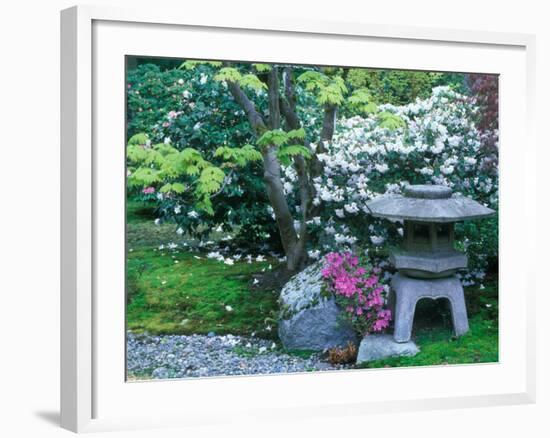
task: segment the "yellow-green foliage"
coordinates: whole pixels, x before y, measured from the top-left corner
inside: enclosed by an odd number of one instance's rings
[[[277,146],[277,156],[281,163],[285,165],[290,164],[291,158],[297,155],[300,155],[307,159],[312,156],[312,151],[302,144],[296,144],[294,143],[305,138],[305,130],[301,128],[299,129],[286,132],[280,129],[278,129],[267,131],[258,139],[257,143],[259,147]]]
[[[330,76],[324,73],[314,70],[310,70],[300,75],[297,79],[298,82],[303,84],[306,90],[316,92],[316,98],[318,103],[322,105],[329,104],[340,105],[344,102],[345,96],[348,90],[342,77],[338,75]]]
[[[147,135],[141,133],[135,135],[129,139],[127,149],[127,157],[129,174],[128,179],[128,187],[144,188],[152,186],[157,188],[161,193],[172,193],[178,195],[188,195],[198,209],[213,214],[210,197],[221,189],[226,175],[223,168],[238,166],[242,167],[251,162],[261,160],[261,153],[251,145],[246,145],[241,148],[232,148],[225,146],[218,148],[212,157],[224,159],[219,165],[205,159],[199,151],[193,148],[177,149],[170,144],[160,143],[151,146]]]
[[[358,111],[359,113],[368,114],[377,112],[378,108],[370,92],[367,88],[360,88],[355,90],[354,90],[348,100],[350,107]]]

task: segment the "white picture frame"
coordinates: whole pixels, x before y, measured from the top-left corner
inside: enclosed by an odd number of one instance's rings
[[[296,418],[318,415],[360,415],[364,413],[528,403],[535,401],[535,320],[534,310],[535,272],[508,249],[524,245],[534,250],[536,229],[535,215],[520,205],[536,203],[535,174],[526,167],[537,160],[531,123],[534,118],[534,37],[530,35],[350,23],[324,22],[241,15],[241,19],[191,15],[176,11],[119,9],[110,7],[80,6],[61,11],[61,148],[61,427],[77,432],[184,425],[281,415]],[[501,105],[502,142],[501,229],[501,261],[504,267],[515,265],[515,270],[505,270],[501,277],[501,349],[503,357],[498,364],[382,370],[363,370],[360,374],[347,372],[136,383],[121,382],[120,336],[105,336],[120,329],[120,295],[121,267],[125,258],[117,258],[123,225],[118,207],[124,159],[120,118],[124,118],[124,102],[119,99],[124,82],[118,82],[124,63],[121,54],[137,54],[199,58],[249,59],[263,61],[281,60],[281,49],[300,39],[333,43],[333,53],[316,53],[313,41],[308,54],[312,60],[334,59],[333,64],[346,65],[344,47],[367,45],[380,55],[368,66],[438,70],[444,61],[447,69],[459,71],[479,71],[502,74],[504,84]],[[236,45],[250,37],[272,44],[273,49],[261,59],[254,59],[254,49],[233,53],[229,43],[211,44],[196,38],[193,50],[181,51],[158,44],[167,36],[187,38],[194,32],[203,37],[233,39]],[[190,405],[182,401],[169,410],[159,401],[161,396],[173,401],[183,392],[197,396]],[[373,390],[338,396],[336,388],[351,384]],[[108,131],[116,147],[96,152]],[[280,402],[292,387],[297,389],[292,405]],[[222,394],[232,394],[242,403],[225,410],[229,399]],[[295,52],[283,61],[300,63],[305,55]],[[101,295],[104,284],[114,284],[112,298]],[[510,231],[519,223],[524,224],[522,236],[515,236]],[[404,56],[398,59],[382,53],[391,48]],[[406,58],[416,50],[427,55],[422,59]],[[270,392],[271,398],[258,403],[261,391]],[[104,240],[109,239],[115,249],[106,253]],[[395,383],[384,397],[380,396],[390,380]],[[447,380],[457,380],[454,387],[438,384]],[[126,36],[131,34],[133,47],[125,46]],[[521,142],[521,152],[507,146]],[[512,304],[517,314],[515,321],[510,321]],[[219,392],[218,403],[206,398]],[[521,291],[513,300],[507,290]],[[462,384],[460,379],[473,379],[473,385]],[[467,64],[480,70],[459,70]],[[330,403],[323,395],[335,393]],[[147,407],[139,412],[140,399]],[[112,197],[104,188],[114,187]],[[112,273],[105,266],[114,266]]]

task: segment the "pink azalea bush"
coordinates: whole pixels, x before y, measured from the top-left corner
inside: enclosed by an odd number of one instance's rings
[[[321,272],[329,292],[333,293],[337,302],[344,311],[344,317],[351,322],[352,326],[363,336],[369,333],[382,331],[389,326],[391,319],[391,311],[385,308],[383,293],[385,289],[379,278],[380,268],[375,268],[368,270],[364,267],[360,266],[358,257],[349,252],[338,253],[333,251],[325,256],[326,265]]]

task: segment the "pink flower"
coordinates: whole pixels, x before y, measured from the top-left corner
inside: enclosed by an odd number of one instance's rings
[[[147,187],[142,190],[143,195],[144,194],[151,194],[155,193],[155,188],[153,187]]]
[[[333,252],[325,256],[326,264],[321,271],[322,276],[325,281],[328,290],[334,294],[338,303],[343,306],[351,322],[361,334],[381,331],[388,327],[391,320],[391,312],[384,308],[384,300],[382,295],[384,288],[380,281],[379,275],[382,271],[377,266],[369,272],[365,267],[359,266],[359,258],[349,252],[339,253]]]

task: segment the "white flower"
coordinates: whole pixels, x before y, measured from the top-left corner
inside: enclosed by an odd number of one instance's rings
[[[453,165],[449,165],[447,166],[440,166],[440,169],[443,174],[448,175],[452,174],[454,171],[454,167]]]
[[[329,226],[325,227],[325,232],[330,235],[336,234],[334,233],[336,232],[334,227],[332,226]]]
[[[308,251],[309,258],[310,257],[314,259],[319,259],[320,255],[320,251],[318,250],[311,250],[313,251]]]
[[[276,348],[276,344],[273,342],[270,348],[272,349],[272,350]]]
[[[207,82],[208,78],[207,75],[203,74],[201,74],[200,79],[199,81],[201,85],[203,85]]]
[[[466,164],[470,165],[474,165],[478,162],[477,161],[475,158],[471,157],[464,157],[464,160]]]
[[[251,348],[252,346],[250,342],[249,342],[244,346],[247,348]]]
[[[176,232],[178,235],[182,235],[184,231],[183,230],[180,226],[176,231]]]
[[[376,164],[375,167],[378,172],[383,173],[387,172],[389,169],[388,165],[385,163],[381,164]]]
[[[253,283],[253,285],[255,285],[259,284],[259,280],[256,278],[254,278]]]
[[[344,208],[347,212],[352,214],[355,213],[359,212],[359,209],[356,203],[354,202],[350,203],[352,204],[348,204],[344,205]]]
[[[258,262],[262,262],[266,260],[264,256],[262,255],[258,255],[255,260]]]
[[[182,94],[185,99],[189,99],[192,95],[191,94],[188,90],[185,90]]]
[[[335,209],[335,212],[336,216],[340,218],[344,218],[344,213],[343,209]]]
[[[444,144],[442,141],[438,140],[437,140],[434,146],[430,147],[430,151],[434,154],[440,154],[444,149]]]
[[[378,236],[371,236],[370,239],[373,244],[377,246],[381,246],[385,239],[383,238],[385,237]]]
[[[234,260],[230,258],[226,258],[224,261],[224,264],[229,265],[234,265]]]
[[[195,131],[197,131],[201,128],[202,124],[201,122],[197,122],[193,127],[194,132]]]
[[[184,80],[180,78],[177,82],[178,82],[179,85],[183,85],[184,84]]]
[[[164,139],[164,143],[166,144],[170,144],[171,142],[171,138],[169,137],[165,137]]]
[[[193,210],[188,213],[189,218],[190,217],[194,219],[197,218],[198,218],[199,214]]]
[[[156,225],[160,225],[160,219],[158,218],[154,220],[154,224]]]
[[[226,305],[225,308],[226,311],[228,312],[232,312],[233,310],[233,309],[230,305]]]
[[[262,347],[259,348],[259,353],[261,354],[265,352],[266,352],[267,348],[262,346]]]
[[[178,247],[178,245],[176,243],[172,242],[171,241],[168,245],[169,250],[170,249],[174,249]]]
[[[312,218],[314,224],[316,225],[320,225],[321,223],[321,218],[318,216]]]
[[[432,169],[428,167],[425,167],[418,170],[421,174],[425,175],[429,175],[429,176],[433,175],[434,172],[433,169]]]
[[[174,209],[174,213],[177,215],[181,213],[181,208],[178,204]]]

